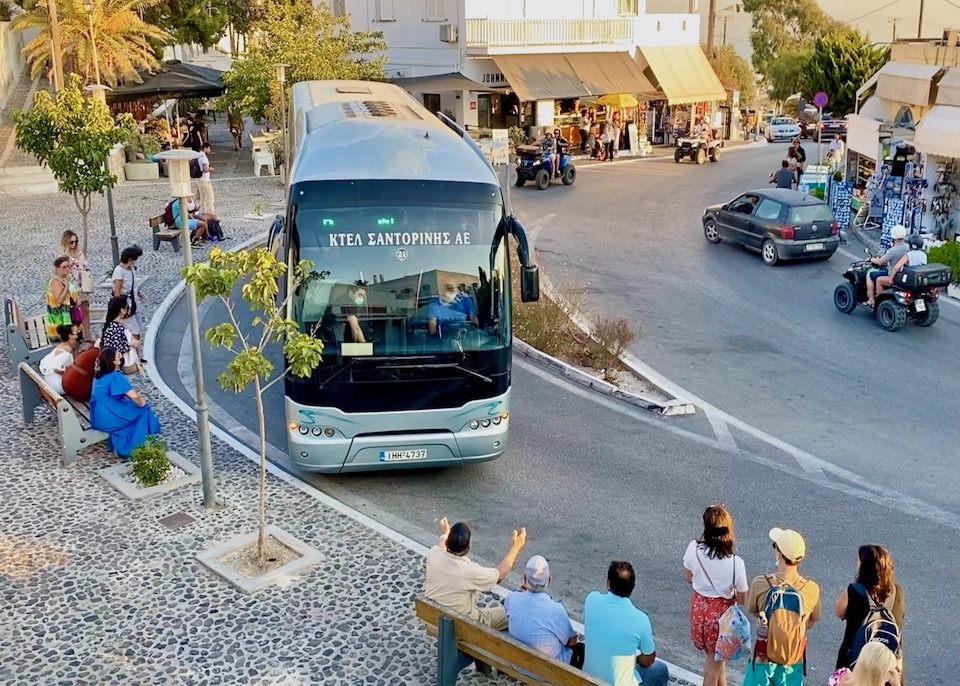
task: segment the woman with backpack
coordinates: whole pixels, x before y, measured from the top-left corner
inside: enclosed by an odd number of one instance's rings
[[[704,686],[727,686],[725,663],[714,658],[719,637],[719,618],[735,603],[743,604],[746,599],[748,584],[743,560],[734,553],[735,545],[734,522],[732,515],[722,503],[708,506],[703,514],[703,532],[700,539],[690,542],[683,557],[683,573],[685,581],[691,584],[693,589],[690,608],[690,633],[694,648],[704,653]]]
[[[902,648],[900,644],[900,633],[902,629],[906,606],[904,592],[896,582],[893,556],[880,545],[862,545],[858,552],[858,571],[855,582],[849,585],[840,595],[836,604],[836,616],[846,622],[844,636],[838,655],[836,669],[849,668],[857,661],[861,650],[879,629],[885,634],[896,634],[881,637],[902,661]],[[896,624],[895,628],[888,625],[891,620]],[[889,645],[894,640],[897,645]]]

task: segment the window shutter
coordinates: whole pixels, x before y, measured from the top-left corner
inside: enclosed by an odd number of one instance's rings
[[[426,0],[426,19],[440,19],[444,18],[442,5],[444,0]]]
[[[394,8],[394,4],[393,0],[376,0],[376,11],[377,19],[381,21],[391,21],[395,19]]]

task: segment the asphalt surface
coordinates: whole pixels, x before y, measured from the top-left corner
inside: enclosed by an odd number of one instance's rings
[[[661,657],[698,672],[701,659],[689,646],[687,612],[689,591],[681,576],[681,557],[687,542],[698,535],[702,509],[712,502],[725,501],[737,516],[738,548],[750,575],[772,570],[773,560],[766,532],[773,526],[793,527],[805,533],[810,548],[803,571],[823,583],[825,620],[811,633],[810,683],[823,683],[831,671],[843,624],[831,615],[836,596],[855,575],[856,546],[870,541],[888,544],[896,555],[898,576],[907,591],[909,618],[905,633],[912,684],[949,684],[960,666],[951,638],[959,631],[960,597],[954,592],[960,564],[956,513],[897,497],[871,468],[859,482],[804,468],[791,455],[748,431],[735,428],[720,433],[701,411],[695,417],[662,419],[608,399],[519,360],[515,365],[511,448],[501,460],[472,468],[335,477],[303,475],[310,483],[428,546],[436,541],[436,523],[441,515],[469,521],[475,529],[474,557],[495,564],[508,546],[510,529],[526,525],[530,541],[520,560],[538,552],[549,558],[555,578],[554,593],[579,619],[586,592],[603,586],[605,569],[611,559],[629,559],[636,565],[639,581],[635,599],[652,616]],[[183,298],[162,324],[153,360],[164,379],[183,398],[189,397],[191,365],[184,336],[188,326]],[[215,378],[228,359],[221,353],[205,354],[205,376],[213,405],[212,419],[252,442],[257,418],[252,398],[221,391]],[[720,291],[746,290],[751,279],[761,279],[750,291],[759,294],[770,287],[763,279],[804,274],[811,265],[769,271],[756,256],[723,245],[701,254],[701,262],[722,259],[734,262],[741,286]],[[620,263],[626,250],[644,252],[631,241],[601,256],[597,237],[580,227],[590,213],[573,205],[562,212],[566,220],[554,234],[576,233],[594,265]],[[284,423],[281,388],[274,386],[268,399],[268,437],[277,463],[284,464]],[[645,356],[647,347],[670,351],[676,328],[697,329],[697,322],[681,316],[668,326],[646,327],[637,352]],[[574,187],[581,199],[607,191],[614,180],[653,181],[604,171],[585,172]],[[733,387],[744,384],[743,361],[726,352],[717,375],[730,374]],[[638,286],[617,288],[617,292],[656,301],[656,293],[641,287],[642,270],[622,269]],[[752,326],[749,335],[758,339],[782,335],[751,306]],[[671,166],[662,169],[684,175],[660,179],[676,185],[688,175],[714,173],[714,167]],[[735,155],[765,159],[770,151],[733,153],[720,162],[726,173],[739,162]],[[224,311],[217,305],[203,308],[204,329],[224,319]],[[844,317],[834,323],[872,334],[873,323]],[[546,251],[541,260],[557,279],[564,261]],[[554,224],[547,224],[536,240],[540,248],[557,251],[548,244]],[[688,278],[706,271],[721,279],[720,267],[691,269],[690,259],[684,264]],[[624,209],[620,219],[594,229],[616,236],[616,224],[635,214]],[[538,195],[553,195],[552,213],[570,190],[557,187]],[[663,292],[684,313],[683,298],[697,291]],[[796,381],[781,388],[785,397],[797,398]],[[912,489],[914,480],[902,475],[894,486]],[[773,400],[757,404],[768,414],[777,410]],[[711,309],[705,305],[695,315],[703,325]],[[834,283],[835,277],[827,270],[815,282]],[[696,232],[672,228],[687,235],[691,252]],[[654,345],[661,332],[669,343]],[[698,362],[701,377],[709,365]],[[642,195],[635,190],[624,202]]]

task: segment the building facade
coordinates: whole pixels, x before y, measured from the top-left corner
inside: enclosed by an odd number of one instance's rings
[[[621,93],[633,95],[644,101],[662,101],[674,107],[725,101],[727,96],[699,46],[700,16],[695,14],[647,14],[645,0],[383,0],[341,0],[332,4],[336,12],[350,15],[351,29],[381,31],[389,47],[387,76],[404,87],[433,111],[442,111],[470,129],[552,126],[570,122],[579,99]]]

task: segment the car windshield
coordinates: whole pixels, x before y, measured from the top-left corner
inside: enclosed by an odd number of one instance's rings
[[[794,123],[793,120],[785,118],[781,118],[783,119],[777,119],[773,120],[773,124],[776,125],[789,125]]]
[[[468,207],[377,207],[314,209],[301,210],[296,217],[298,258],[312,260],[319,277],[307,283],[295,300],[296,316],[304,331],[316,330],[326,345],[324,354],[336,354],[343,343],[370,343],[365,355],[409,355],[444,351],[497,349],[506,345],[510,332],[506,303],[508,292],[505,240],[493,243],[499,217],[499,207]]]
[[[829,207],[825,204],[807,205],[797,206],[790,209],[790,224],[802,224],[816,222],[834,222],[834,217]]]

